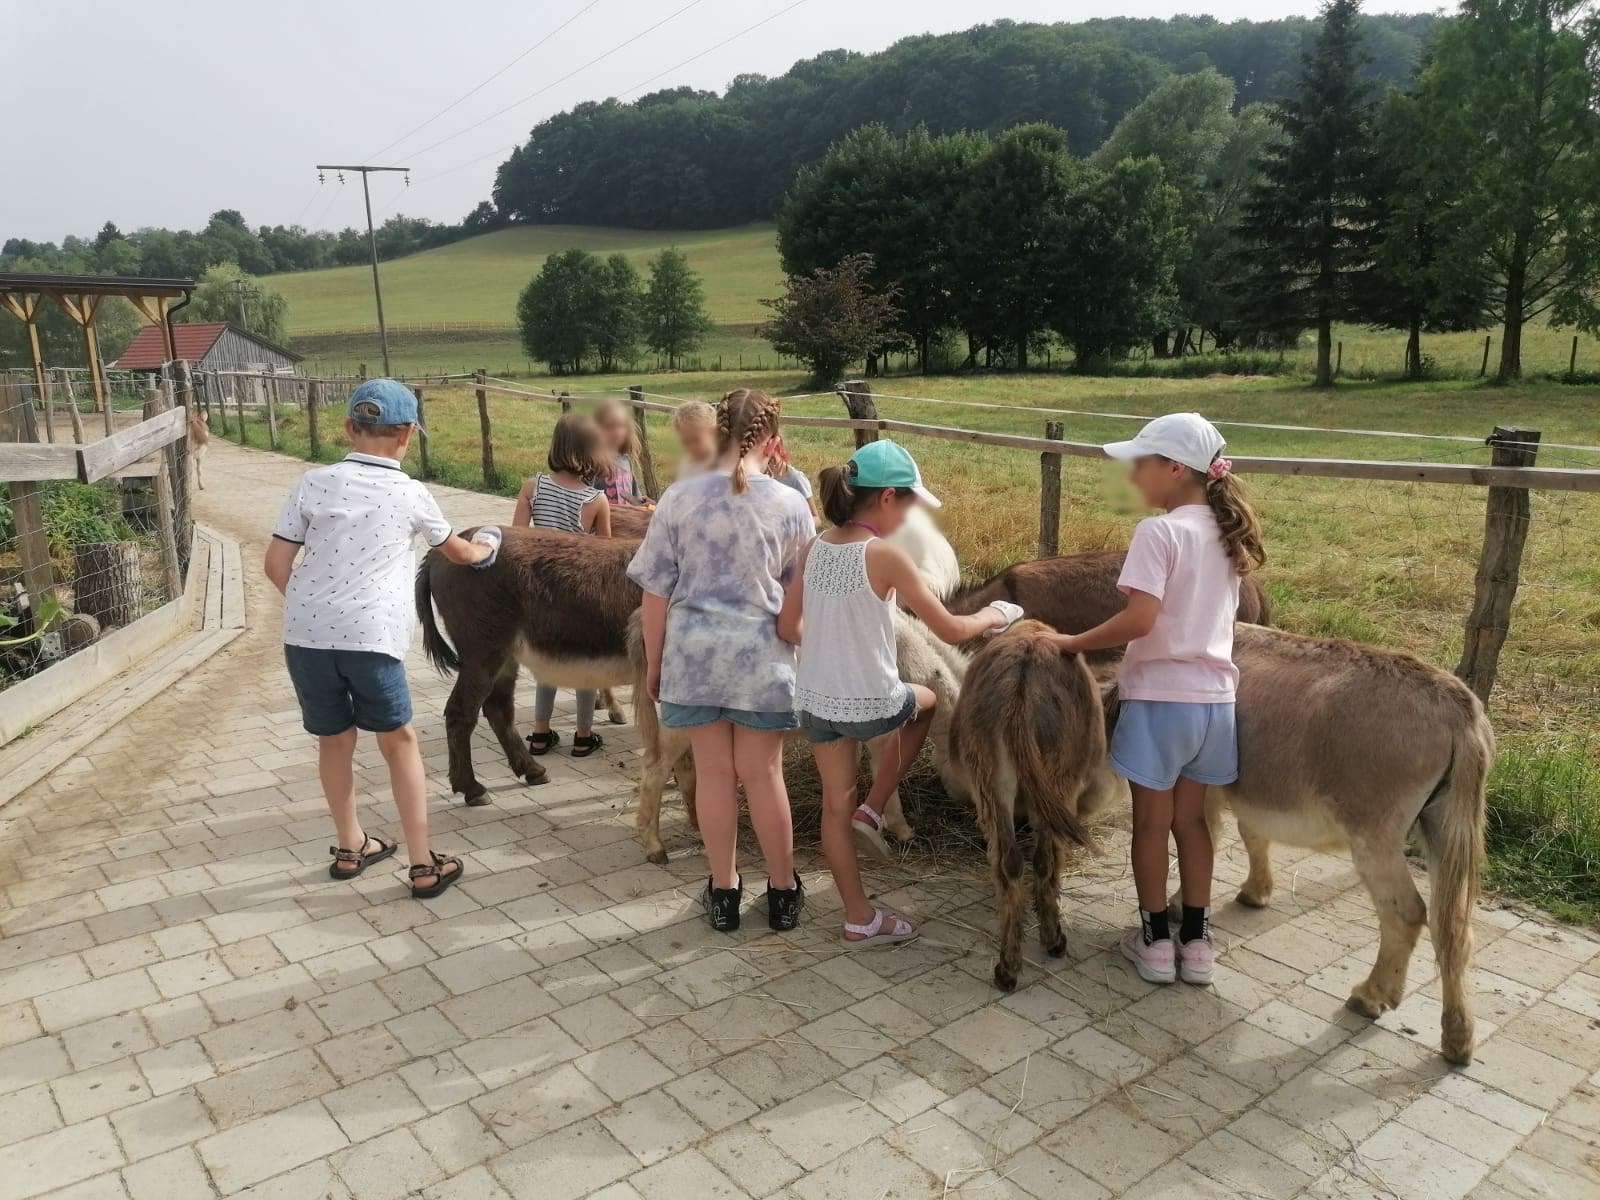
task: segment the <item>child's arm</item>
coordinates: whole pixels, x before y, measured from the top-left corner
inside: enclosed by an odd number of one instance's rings
[[[989,605],[970,615],[952,614],[931,590],[909,556],[898,547],[879,539],[872,542],[868,549],[869,576],[875,582],[885,582],[898,593],[900,601],[928,626],[935,635],[948,644],[959,644],[1005,626],[1008,622],[1006,615]]]
[[[641,618],[647,665],[646,690],[651,699],[659,703],[662,656],[664,646],[666,621],[669,599],[645,590],[642,595]]]
[[[301,548],[299,544],[274,536],[269,543],[264,562],[264,573],[281,594],[285,592],[294,567],[295,560]]]
[[[531,479],[524,484],[519,493],[515,504],[512,525],[518,528],[522,528],[531,524],[531,501],[532,491],[535,485],[535,481]]]
[[[601,492],[583,506],[580,512],[580,521],[584,523],[584,527],[591,535],[607,538],[612,536],[610,504],[605,494]]]
[[[1082,634],[1055,634],[1050,639],[1064,651],[1079,653],[1120,647],[1137,638],[1145,636],[1152,631],[1162,603],[1159,598],[1146,592],[1133,590],[1128,593],[1128,604],[1124,610]]]
[[[795,569],[786,587],[784,601],[777,620],[777,631],[780,638],[792,645],[799,645],[802,638],[803,620],[804,571],[811,546],[809,542],[798,557]]]
[[[494,547],[475,541],[469,541],[452,532],[446,539],[435,547],[450,562],[460,565],[474,565],[489,557],[494,551]]]

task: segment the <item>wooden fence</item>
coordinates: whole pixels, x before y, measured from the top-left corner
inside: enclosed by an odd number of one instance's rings
[[[1492,450],[1490,465],[1373,460],[1240,456],[1231,458],[1234,471],[1253,474],[1486,488],[1485,523],[1471,609],[1465,620],[1465,646],[1456,672],[1486,701],[1493,685],[1518,585],[1533,490],[1600,494],[1600,470],[1537,467],[1541,435],[1536,429],[1497,427],[1485,440]],[[1047,421],[1041,438],[890,419],[880,416],[869,384],[850,380],[835,389],[847,416],[784,416],[785,427],[838,429],[859,446],[884,434],[902,434],[1038,454],[1040,463],[1039,557],[1059,553],[1063,458],[1105,459],[1099,444],[1066,440],[1061,422]],[[469,380],[476,401],[483,481],[489,489],[499,488],[490,396],[503,396],[570,409],[576,398],[512,386],[480,369]],[[341,377],[328,379],[294,378],[296,401],[305,408],[313,457],[322,455],[318,410],[347,392],[353,380]],[[639,471],[647,492],[658,494],[658,480],[645,417],[649,412],[672,414],[678,404],[648,397],[637,384],[618,396],[634,409],[641,449]],[[270,445],[278,447],[275,411],[278,385],[285,385],[290,376],[261,376],[274,385],[267,398],[266,415]],[[420,412],[425,413],[425,391],[432,379],[414,382]],[[428,478],[432,466],[424,439],[421,471]],[[244,440],[244,409],[236,411],[240,440]]]

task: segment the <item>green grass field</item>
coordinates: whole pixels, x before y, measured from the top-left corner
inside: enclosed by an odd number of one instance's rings
[[[1196,407],[1223,424],[1233,454],[1487,463],[1481,439],[1498,423],[1538,427],[1548,442],[1600,445],[1600,409],[1593,390],[1543,382],[1502,389],[1474,383],[1349,383],[1323,394],[1288,379],[1082,378],[1043,374],[879,382],[877,391],[1002,406],[979,408],[879,396],[880,415],[922,423],[1038,435],[1047,419],[1062,420],[1070,440],[1098,442],[1129,434],[1132,420],[1045,412],[1049,408],[1142,415]],[[1600,494],[1535,493],[1530,536],[1492,712],[1503,749],[1493,791],[1491,884],[1574,920],[1600,921],[1600,605]],[[1285,629],[1405,648],[1449,669],[1459,656],[1482,535],[1485,495],[1472,487],[1259,476],[1249,480],[1264,520],[1271,560],[1263,573]],[[1037,552],[1039,464],[1036,454],[908,435],[928,483],[947,500],[940,516],[969,577],[980,578]],[[1138,514],[1115,463],[1065,459],[1062,550],[1125,545]],[[725,373],[534,380],[528,386],[572,389],[583,401],[637,382],[666,397],[711,399],[743,381],[786,395],[787,415],[843,416],[835,397],[803,398],[804,378],[796,372],[733,377]],[[426,388],[434,476],[458,486],[482,487],[476,404],[467,387]],[[541,464],[558,407],[529,398],[494,394],[491,407],[507,520],[516,486]],[[797,463],[811,475],[847,457],[851,444],[845,430],[792,428],[787,438]],[[1455,441],[1241,428],[1235,421],[1457,435]],[[670,479],[677,452],[663,415],[650,415],[650,435],[661,480]],[[1539,454],[1542,465],[1600,468],[1600,453],[1552,447]],[[291,412],[282,419],[285,450],[305,454],[302,418]],[[263,446],[266,431],[252,424],[250,442]]]
[[[381,264],[393,370],[401,374],[457,373],[483,367],[504,376],[534,376],[539,367],[527,361],[514,330],[516,298],[549,254],[576,246],[602,254],[623,251],[641,271],[661,247],[678,246],[701,275],[715,332],[689,365],[695,369],[723,371],[767,370],[786,367],[753,330],[767,315],[759,300],[779,294],[783,277],[770,224],[711,231],[635,231],[576,226],[519,226]],[[364,265],[273,276],[270,283],[288,298],[291,339],[313,373],[347,373],[363,362],[375,373],[381,363],[369,268]],[[1344,375],[1351,378],[1393,377],[1403,368],[1403,340],[1392,332],[1340,327]],[[1426,336],[1423,350],[1439,377],[1475,378],[1483,360],[1483,332]],[[1571,332],[1539,326],[1525,332],[1525,372],[1532,377],[1566,371],[1571,353]],[[1579,343],[1578,370],[1600,373],[1600,339],[1582,336]],[[1308,373],[1313,349],[1307,344],[1285,356],[1293,372]],[[443,324],[490,326],[472,330],[416,329]],[[1489,371],[1496,366],[1499,340],[1495,330]],[[1052,361],[1065,368],[1069,361],[1057,350]],[[637,369],[652,370],[654,362],[642,357]]]

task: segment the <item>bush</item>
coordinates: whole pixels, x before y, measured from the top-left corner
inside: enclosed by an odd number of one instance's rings
[[[134,539],[136,534],[123,518],[120,492],[110,487],[67,482],[47,484],[42,490],[41,509],[52,553],[57,558],[70,559],[76,546],[83,543]]]

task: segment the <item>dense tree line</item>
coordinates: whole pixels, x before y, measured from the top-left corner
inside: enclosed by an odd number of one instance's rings
[[[705,311],[702,285],[680,251],[668,247],[651,261],[646,284],[626,256],[618,252],[603,258],[577,247],[549,256],[519,297],[516,312],[521,339],[529,357],[547,363],[554,374],[578,373],[589,367],[606,374],[636,359],[640,342],[672,366],[685,354],[700,348],[712,325]]]
[[[894,329],[864,354],[870,372],[879,353],[909,345],[926,371],[933,347],[954,335],[964,340],[965,363],[1025,368],[1051,338],[1072,350],[1080,369],[1098,369],[1143,342],[1158,356],[1201,349],[1288,346],[1310,329],[1317,337],[1316,383],[1331,383],[1333,324],[1352,321],[1407,332],[1407,373],[1424,373],[1423,334],[1502,323],[1501,380],[1519,375],[1522,325],[1539,317],[1593,331],[1600,323],[1600,117],[1594,105],[1600,29],[1577,0],[1465,0],[1460,18],[1440,24],[1426,64],[1400,85],[1380,92],[1372,71],[1375,23],[1361,20],[1357,0],[1330,0],[1282,100],[1240,107],[1234,82],[1212,68],[1166,77],[1086,157],[1076,155],[1069,135],[1049,125],[1022,125],[996,135],[866,126],[840,139],[817,164],[801,169],[779,212],[779,247],[792,296],[813,294],[840,264],[853,263],[860,288],[894,300]],[[837,356],[806,353],[821,375]]]
[[[773,217],[796,173],[858,127],[878,123],[897,136],[922,127],[935,137],[969,130],[997,134],[1021,124],[1046,123],[1061,129],[1074,156],[1085,156],[1101,145],[1121,120],[1168,76],[1213,68],[1234,86],[1236,108],[1286,96],[1317,24],[1303,19],[1224,23],[1202,16],[1166,20],[1121,19],[1046,25],[999,22],[952,34],[909,37],[877,55],[835,50],[796,64],[781,77],[739,76],[720,94],[683,88],[654,92],[633,102],[586,102],[541,123],[499,169],[494,188],[494,210],[502,219],[533,223],[581,223],[646,228],[718,227]],[[1435,18],[1428,16],[1374,16],[1361,21],[1368,36],[1367,75],[1378,86],[1408,79]]]
[[[217,264],[231,264],[250,274],[259,275],[365,263],[371,258],[365,230],[312,231],[300,226],[250,226],[238,210],[218,210],[201,230],[172,230],[146,227],[125,234],[109,221],[92,239],[69,235],[58,243],[11,237],[0,246],[0,270],[163,277],[197,277]],[[375,232],[380,259],[391,259],[449,243],[499,226],[500,222],[485,202],[459,226],[399,215],[388,218]]]

